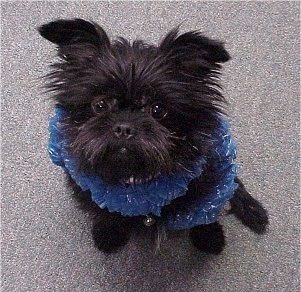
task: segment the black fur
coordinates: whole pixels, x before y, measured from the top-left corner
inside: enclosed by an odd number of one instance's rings
[[[260,203],[251,196],[245,188],[242,182],[236,177],[236,181],[239,185],[234,197],[230,201],[231,207],[232,207],[231,211],[235,214],[236,217],[242,221],[242,223],[249,227],[253,231],[259,234],[265,234],[268,223],[268,216],[266,211]]]
[[[180,34],[176,27],[156,46],[147,44],[139,39],[131,43],[121,37],[111,42],[103,29],[95,23],[77,19],[72,20],[59,20],[41,26],[38,31],[46,39],[57,45],[59,60],[51,66],[52,70],[47,76],[48,80],[47,87],[57,102],[70,112],[70,118],[64,122],[68,132],[70,150],[78,160],[78,169],[98,175],[110,184],[129,180],[132,176],[136,182],[148,180],[165,173],[172,173],[184,168],[191,161],[197,157],[206,155],[210,146],[210,132],[217,126],[216,113],[223,113],[226,102],[221,93],[218,79],[222,63],[231,59],[222,42],[209,39],[197,31]],[[126,243],[133,228],[141,225],[143,217],[126,217],[100,209],[92,202],[89,192],[82,192],[75,183],[70,183],[85,209],[94,214],[92,234],[97,247],[105,252],[113,252]],[[268,222],[266,212],[259,203],[249,195],[239,180],[239,187],[231,201],[234,214],[246,225],[259,234],[264,231]],[[219,253],[225,244],[221,225],[215,223],[207,226],[197,226],[190,231],[191,242],[199,249],[208,252]],[[205,169],[201,177],[190,183],[188,193],[162,209],[162,214],[171,209],[177,209],[202,195],[205,189],[213,186],[215,178],[211,174],[210,169]],[[162,219],[156,218],[158,225]]]
[[[222,225],[217,222],[214,223],[206,225],[200,225],[192,228],[190,231],[189,235],[192,242],[195,247],[205,252],[215,254],[219,254],[223,249],[225,245],[225,239],[223,231]]]

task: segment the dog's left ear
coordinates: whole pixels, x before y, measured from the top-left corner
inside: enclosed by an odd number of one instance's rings
[[[106,48],[110,46],[110,42],[108,37],[104,30],[100,26],[93,22],[89,22],[82,19],[75,19],[67,20],[61,19],[43,25],[38,28],[39,33],[45,38],[51,42],[58,45],[59,51],[65,54],[76,56],[79,50],[84,50],[86,53],[86,55],[92,54]]]
[[[105,32],[100,26],[95,23],[86,21],[82,19],[65,20],[61,19],[43,25],[38,28],[39,33],[45,38],[50,41],[60,46],[68,45],[76,43],[89,43],[98,46],[109,45],[110,43],[108,36]]]
[[[178,35],[178,27],[169,32],[159,45],[159,50],[168,56],[168,58],[174,61],[178,67],[182,67],[184,69],[190,70],[196,67],[207,69],[212,69],[220,67],[219,63],[222,63],[230,60],[230,56],[224,47],[224,45],[222,42],[210,39],[204,36],[198,31],[193,31]]]

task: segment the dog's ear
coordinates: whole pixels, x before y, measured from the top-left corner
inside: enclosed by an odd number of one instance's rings
[[[110,46],[110,42],[108,37],[104,30],[100,26],[95,23],[86,21],[82,19],[75,19],[71,20],[59,20],[48,23],[43,25],[38,28],[39,33],[45,38],[51,42],[57,45],[60,49],[68,47],[78,47],[84,45],[91,49],[95,49],[99,50]]]
[[[175,62],[176,66],[181,70],[187,69],[188,71],[199,68],[199,69],[208,70],[220,68],[219,64],[230,60],[230,56],[224,47],[222,42],[210,39],[204,36],[198,31],[192,31],[179,35],[178,27],[168,33],[164,39],[161,42],[158,50],[167,55],[169,60],[170,59]]]

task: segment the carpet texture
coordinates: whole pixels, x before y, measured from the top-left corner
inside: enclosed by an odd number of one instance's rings
[[[149,291],[238,291],[299,291],[299,153],[300,13],[299,2],[173,2],[160,2],[127,1],[100,2],[82,1],[72,2],[52,1],[34,2],[16,1],[12,2],[1,2],[2,31],[1,35],[2,131],[2,203],[1,207],[2,223],[2,291],[88,291],[132,292]],[[238,142],[239,151],[240,175],[250,192],[268,208],[271,222],[268,233],[263,236],[254,235],[232,216],[223,218],[228,246],[220,256],[210,256],[197,252],[183,235],[173,234],[164,243],[160,253],[155,254],[148,238],[134,237],[120,254],[106,256],[94,248],[90,233],[90,223],[86,215],[77,209],[66,188],[61,169],[51,164],[46,151],[48,135],[47,128],[48,119],[52,114],[52,106],[48,95],[42,93],[40,76],[45,75],[55,54],[54,47],[35,32],[37,26],[54,19],[77,17],[93,20],[101,24],[111,37],[121,35],[132,40],[139,37],[155,44],[169,30],[180,23],[182,32],[199,28],[211,37],[224,40],[233,60],[225,65],[222,81],[225,95],[230,101],[229,111],[234,135]]]

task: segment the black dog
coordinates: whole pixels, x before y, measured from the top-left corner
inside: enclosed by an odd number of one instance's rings
[[[104,252],[114,252],[127,242],[133,229],[144,224],[161,230],[170,214],[175,214],[184,207],[188,208],[212,191],[217,183],[222,178],[215,175],[220,169],[213,170],[208,159],[212,152],[212,134],[219,128],[225,101],[219,89],[218,78],[222,64],[231,58],[221,42],[209,39],[197,31],[190,32],[179,35],[177,28],[169,32],[157,47],[138,40],[131,43],[121,37],[112,43],[103,29],[96,24],[79,19],[73,20],[60,20],[43,25],[39,29],[40,35],[58,46],[58,54],[60,61],[52,65],[53,71],[47,76],[49,80],[47,86],[64,115],[63,120],[58,123],[65,134],[66,148],[69,156],[74,158],[75,170],[69,171],[69,181],[83,208],[93,213],[93,236],[96,246]],[[194,161],[202,161],[200,175],[190,180],[187,186],[187,192],[177,196],[161,206],[160,213],[143,211],[136,213],[132,210],[124,216],[92,196],[90,191],[75,179],[76,173],[83,173],[90,177],[98,177],[107,189],[121,186],[119,190],[147,185],[180,173],[190,174],[189,168]],[[238,178],[234,176],[232,185],[237,185],[230,199],[231,210],[244,224],[257,233],[264,233],[268,222],[267,211],[246,190]],[[203,224],[188,225],[195,219],[187,216],[185,224],[189,226],[192,243],[200,250],[216,254],[222,251],[225,243],[222,227],[215,219]],[[107,197],[108,201],[114,201],[115,197]],[[60,161],[56,164],[66,167]],[[138,203],[135,208],[143,208]],[[132,203],[129,197],[126,204]],[[134,200],[141,198],[133,195]],[[66,164],[71,159],[66,158]],[[54,124],[55,131],[58,124]]]

